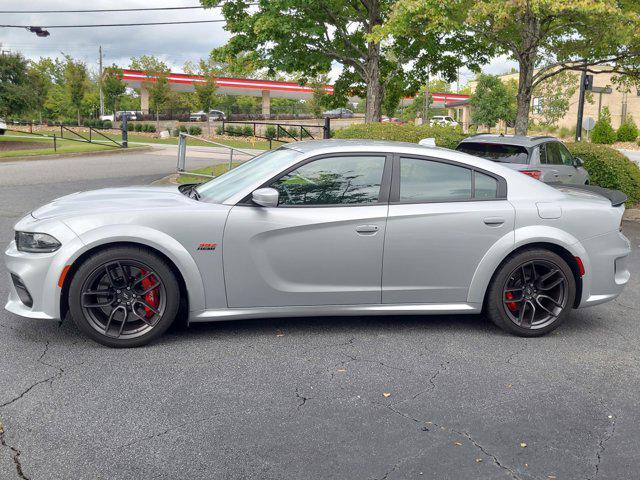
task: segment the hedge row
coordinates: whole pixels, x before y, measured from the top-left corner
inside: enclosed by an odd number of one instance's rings
[[[592,184],[607,188],[619,190],[625,193],[629,199],[628,206],[640,202],[640,168],[619,151],[605,146],[582,142],[578,143],[568,143],[567,146],[573,155],[582,159],[585,163],[585,168],[589,173]]]
[[[335,138],[346,139],[365,139],[399,141],[413,143],[417,143],[421,140],[427,138],[434,138],[437,146],[454,149],[462,139],[468,137],[459,128],[444,126],[429,126],[399,125],[388,123],[368,123],[366,124],[357,124],[335,132]]]
[[[127,123],[127,131],[144,132],[155,133],[156,131],[156,127],[154,124],[144,123],[136,123],[130,122],[132,123]]]

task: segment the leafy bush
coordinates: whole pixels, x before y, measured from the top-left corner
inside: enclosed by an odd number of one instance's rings
[[[243,127],[242,128],[242,134],[245,136],[253,136],[253,128],[251,125],[247,125]]]
[[[140,132],[143,131],[143,125],[139,123],[134,123],[133,126],[134,128],[132,129],[136,132]]]
[[[178,129],[179,131],[184,133],[188,133],[188,127],[184,125],[179,125]]]
[[[127,131],[132,132],[130,131],[135,131],[135,125],[131,123],[127,123]]]
[[[265,137],[268,139],[272,139],[276,138],[276,127],[270,125],[266,127],[265,132]]]
[[[631,116],[627,116],[624,122],[622,123],[617,132],[617,140],[621,142],[634,142],[638,137],[639,133],[638,128]]]
[[[591,142],[597,144],[611,144],[615,142],[617,138],[616,133],[611,124],[611,116],[608,107],[604,107],[597,122],[591,132]]]
[[[572,129],[565,127],[561,127],[559,131],[558,137],[563,138],[574,138],[575,136],[575,129],[576,128]]]
[[[457,146],[459,142],[467,136],[463,133],[461,129],[456,127],[434,125],[434,126],[399,125],[388,123],[369,123],[365,124],[357,124],[335,132],[332,137],[344,139],[368,139],[381,140],[400,141],[416,143],[425,138],[435,138],[435,142],[437,146],[453,149]]]
[[[225,133],[225,131],[223,125],[218,125],[215,130],[216,134],[219,135],[224,135]]]
[[[202,134],[202,127],[193,125],[188,127],[188,132],[190,135],[197,136]]]
[[[151,133],[155,133],[156,131],[156,126],[153,124],[147,124],[146,127],[146,131]]]
[[[113,128],[113,124],[112,121],[108,120],[104,120],[102,123],[102,127],[107,129],[111,129]]]
[[[625,193],[629,199],[629,206],[640,201],[640,168],[619,151],[609,147],[582,142],[578,143],[568,143],[567,146],[573,155],[582,159],[585,163],[585,167],[589,173],[592,184],[607,188],[616,189]]]
[[[287,131],[291,136],[297,139],[300,138],[300,129],[295,127],[290,127]]]

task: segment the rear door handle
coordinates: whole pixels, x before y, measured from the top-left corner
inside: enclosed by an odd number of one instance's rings
[[[372,234],[376,233],[379,229],[380,228],[376,225],[360,225],[356,227],[356,232],[360,233],[361,234]]]
[[[505,223],[505,219],[500,217],[487,217],[483,219],[484,223],[489,226],[499,226]]]

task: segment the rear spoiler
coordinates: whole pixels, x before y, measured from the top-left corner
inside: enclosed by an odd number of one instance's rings
[[[550,183],[548,184],[562,190],[571,190],[584,191],[602,196],[610,200],[612,206],[616,207],[622,205],[628,200],[628,196],[624,193],[618,190],[609,189],[592,185],[571,185],[556,183]]]

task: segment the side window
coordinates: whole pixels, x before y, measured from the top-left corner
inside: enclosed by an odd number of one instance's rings
[[[567,166],[573,166],[573,158],[571,154],[565,146],[561,143],[556,143],[563,164]]]
[[[472,170],[463,167],[427,160],[408,158],[400,158],[400,190],[399,201],[404,202],[443,201],[466,200],[471,199],[472,184],[471,179]]]
[[[540,164],[548,164],[547,156],[546,151],[546,146],[543,144],[542,144],[538,147],[540,158]]]
[[[558,165],[562,165],[563,163],[559,148],[558,148],[560,144],[556,142],[550,142],[545,144],[546,154],[547,160],[547,164]]]
[[[475,199],[490,199],[497,198],[498,194],[498,183],[496,179],[490,176],[476,171],[475,173]]]
[[[309,162],[273,182],[270,187],[277,189],[280,196],[279,205],[287,206],[310,205],[372,204],[378,201],[385,162],[385,156],[341,156],[323,158]]]

